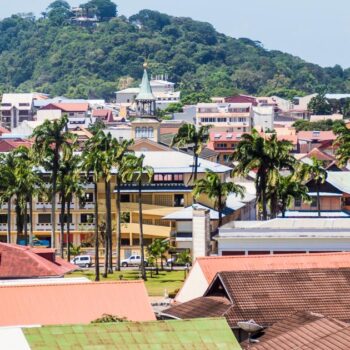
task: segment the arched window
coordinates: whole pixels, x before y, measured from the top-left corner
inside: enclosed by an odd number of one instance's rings
[[[154,136],[154,134],[153,127],[149,127],[148,130],[148,138],[153,138]]]
[[[140,127],[136,127],[136,136],[135,134],[136,138],[141,138],[142,137],[141,134],[141,128]]]
[[[143,138],[147,138],[147,127],[142,127],[142,133],[141,131],[142,136],[141,137]]]

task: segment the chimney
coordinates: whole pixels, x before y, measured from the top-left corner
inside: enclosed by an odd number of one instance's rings
[[[208,256],[210,251],[210,211],[207,209],[203,209],[193,206],[192,234],[192,261],[195,261],[197,257]]]

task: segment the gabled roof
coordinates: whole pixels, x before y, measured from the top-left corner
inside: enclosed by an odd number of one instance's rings
[[[183,350],[187,349],[198,350],[206,349],[209,350],[217,350],[221,349],[230,350],[237,350],[242,349],[228,326],[226,320],[217,318],[215,319],[201,319],[181,321],[168,320],[168,321],[145,322],[141,323],[125,322],[98,324],[83,325],[53,326],[23,329],[22,331],[29,345],[30,349],[39,349],[48,348],[52,350],[67,349],[114,349],[118,350],[135,349],[172,349]]]
[[[328,175],[326,181],[339,190],[344,193],[349,194],[350,194],[350,171],[331,171],[327,172]]]
[[[60,258],[54,256],[55,252],[54,250],[46,249],[45,253],[37,251],[33,248],[21,246],[13,244],[0,243],[0,255],[1,259],[0,264],[0,279],[38,278],[49,277],[59,277],[78,268],[74,265],[69,263]],[[46,258],[47,254],[52,256],[51,261]]]
[[[350,324],[315,313],[302,311],[289,316],[283,320],[266,329],[261,337],[258,338],[259,342],[254,344],[250,344],[249,348],[256,350],[281,350],[281,346],[286,350],[302,349],[335,350],[346,350],[350,348]],[[243,347],[248,348],[247,342],[243,342]]]
[[[199,264],[200,267],[207,281],[210,283],[217,273],[221,271],[234,271],[275,270],[290,269],[319,268],[341,268],[345,267],[350,268],[350,252],[342,252],[338,253],[323,253],[301,254],[288,254],[258,255],[236,256],[225,256],[201,257],[197,258],[195,264]]]
[[[24,147],[30,148],[33,146],[33,142],[28,140],[15,138],[17,139],[0,139],[0,152],[8,152],[17,148],[21,146],[26,146]]]
[[[64,112],[87,112],[89,108],[89,104],[87,103],[51,103],[41,108],[41,110],[45,110],[58,109]]]
[[[105,314],[109,314],[126,318],[133,321],[143,321],[156,320],[148,300],[148,295],[143,281],[119,281],[117,282],[95,282],[71,284],[58,284],[15,286],[0,286],[0,300],[6,300],[6,303],[2,303],[0,317],[0,326],[41,325],[89,323]]]
[[[99,118],[106,121],[107,122],[113,122],[114,118],[113,119],[113,114],[112,110],[106,109],[94,109],[92,112],[92,117]]]
[[[246,271],[220,272],[209,287],[205,295],[210,296],[214,291],[215,284],[217,279],[221,282],[232,303],[232,308],[225,314],[230,326],[236,326],[237,322],[253,319],[260,325],[266,326],[282,320],[293,312],[302,311],[313,311],[348,322],[350,321],[350,268],[334,269],[307,269],[268,271]]]
[[[300,131],[297,133],[298,139],[299,140],[310,141],[314,140],[321,141],[334,140],[336,139],[336,135],[332,132],[334,131],[316,131],[318,132],[312,131]]]
[[[304,158],[308,158],[310,159],[315,158],[318,160],[331,162],[335,160],[335,157],[331,155],[324,152],[317,148],[313,148],[311,151],[299,159],[303,160]]]

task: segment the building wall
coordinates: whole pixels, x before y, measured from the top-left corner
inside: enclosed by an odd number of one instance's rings
[[[320,197],[321,210],[328,211],[338,211],[342,210],[342,197],[337,196],[331,197],[326,196],[324,197]],[[307,203],[303,202],[302,201],[301,206],[295,206],[294,202],[290,210],[299,210],[312,211],[316,211],[318,210],[316,197],[314,197],[314,202],[312,203]]]

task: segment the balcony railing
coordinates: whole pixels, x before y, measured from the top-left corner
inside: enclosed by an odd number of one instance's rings
[[[159,190],[157,191],[167,192],[165,191],[174,192],[178,191],[185,192],[191,192],[193,188],[182,183],[150,183],[148,184],[143,184],[142,187],[142,192],[146,192],[149,191],[151,192]],[[138,190],[138,184],[130,183],[132,184],[122,184],[121,187],[121,192],[137,192]]]
[[[52,227],[51,223],[38,223],[35,225],[35,229],[38,231],[49,231],[53,228]]]
[[[79,231],[93,231],[95,228],[95,224],[93,223],[79,223],[77,226]]]
[[[79,204],[79,209],[87,209],[85,210],[90,209],[94,209],[95,205],[96,204],[92,203],[88,202],[90,203],[86,203],[83,205],[84,204]]]

